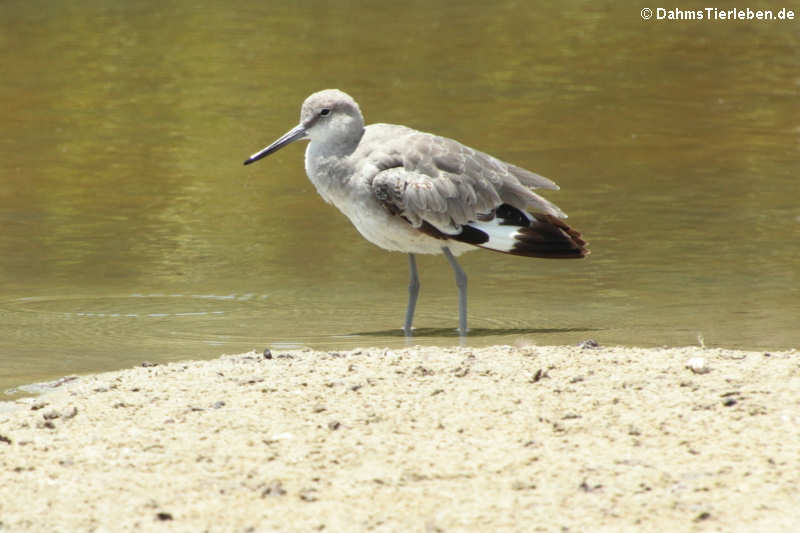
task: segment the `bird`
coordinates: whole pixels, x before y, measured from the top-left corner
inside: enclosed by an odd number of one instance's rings
[[[309,140],[305,153],[305,170],[320,196],[342,212],[364,238],[381,248],[408,254],[409,273],[408,296],[403,332],[410,337],[420,287],[416,254],[443,254],[453,270],[458,291],[458,333],[467,335],[467,277],[455,257],[469,250],[484,249],[524,257],[571,259],[585,257],[590,253],[582,234],[565,223],[566,214],[553,203],[536,193],[534,189],[559,190],[552,180],[445,137],[399,125],[379,123],[366,125],[360,107],[351,96],[338,89],[327,89],[310,94],[301,105],[299,124],[244,161],[244,165],[249,165],[296,141]]]

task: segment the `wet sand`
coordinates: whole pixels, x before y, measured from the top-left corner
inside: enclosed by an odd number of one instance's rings
[[[0,403],[0,530],[5,531],[422,531],[800,531],[800,354],[796,352],[745,352],[698,348],[656,348],[499,346],[484,349],[454,348],[364,349],[344,352],[282,351],[225,356],[215,360],[142,367],[67,380],[43,396]]]

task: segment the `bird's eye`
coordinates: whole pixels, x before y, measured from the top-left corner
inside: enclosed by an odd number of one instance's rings
[[[319,113],[320,116],[326,116],[330,114],[330,109],[326,108],[323,108]]]

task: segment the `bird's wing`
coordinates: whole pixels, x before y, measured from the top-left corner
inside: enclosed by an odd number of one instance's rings
[[[394,135],[381,142],[382,150],[369,153],[370,162],[377,171],[371,181],[372,193],[390,212],[404,217],[416,228],[427,222],[446,234],[459,233],[461,225],[477,220],[503,204],[509,204],[519,209],[563,218],[567,217],[557,206],[533,192],[532,188],[559,189],[554,183],[546,178],[502,161],[447,138],[404,129],[402,135]]]

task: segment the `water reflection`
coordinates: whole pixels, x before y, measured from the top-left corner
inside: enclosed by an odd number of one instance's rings
[[[595,331],[603,331],[599,328],[470,328],[466,337],[522,336],[531,335],[573,333],[583,333]],[[440,338],[462,337],[458,330],[453,328],[415,328],[412,335],[408,336],[413,340],[420,340]],[[403,337],[407,336],[401,328],[386,330],[352,333],[350,337],[377,337],[382,338]]]

